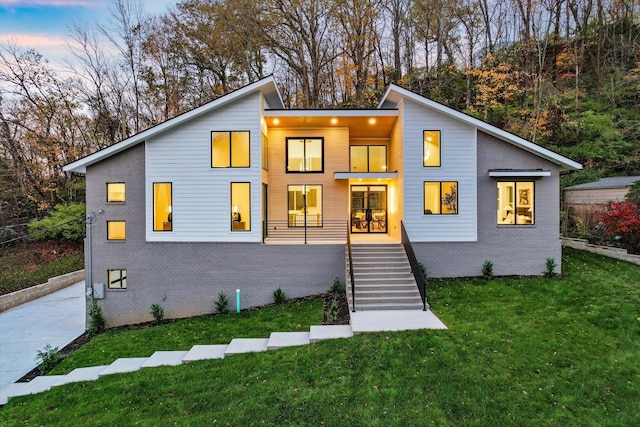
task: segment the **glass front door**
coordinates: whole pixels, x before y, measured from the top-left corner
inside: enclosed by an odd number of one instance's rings
[[[387,185],[353,185],[351,188],[351,233],[387,233]]]

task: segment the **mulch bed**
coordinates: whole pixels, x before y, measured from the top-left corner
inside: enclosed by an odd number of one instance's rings
[[[323,296],[324,300],[323,305],[323,325],[346,325],[350,324],[350,317],[348,305],[346,295],[347,294],[343,292],[336,295],[335,297],[337,301],[339,311],[335,322],[329,322],[327,318],[327,314],[334,298],[334,294],[326,294]]]

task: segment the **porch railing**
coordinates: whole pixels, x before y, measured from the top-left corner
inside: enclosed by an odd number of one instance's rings
[[[426,300],[426,280],[423,275],[416,257],[414,252],[403,222],[401,220],[401,230],[402,242],[410,264],[412,272],[416,281],[423,305],[423,310],[426,311],[428,307]]]
[[[348,222],[343,220],[323,220],[319,222],[314,218],[310,217],[308,221],[304,222],[285,220],[269,220],[263,221],[263,230],[262,237],[263,243],[280,243],[305,244],[310,243],[323,244],[345,244],[348,237]]]
[[[352,312],[355,312],[355,287],[354,270],[353,265],[352,250],[350,237],[350,233],[347,231],[347,244],[348,254],[349,270],[350,280],[351,286]]]

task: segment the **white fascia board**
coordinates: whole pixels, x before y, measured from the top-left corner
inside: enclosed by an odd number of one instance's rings
[[[62,171],[69,172],[86,173],[86,168],[91,165],[125,150],[156,135],[223,106],[242,97],[259,90],[273,98],[280,97],[276,87],[274,78],[271,76],[249,85],[248,85],[222,96],[208,103],[161,123],[97,152],[64,166]]]
[[[489,170],[489,177],[546,177],[551,176],[551,171],[546,170]]]
[[[574,170],[583,169],[581,164],[561,155],[494,126],[485,122],[419,95],[403,88],[392,84],[387,90],[379,105],[380,106],[399,103],[402,98],[407,98],[417,103],[475,127],[489,134],[548,160],[560,166],[564,170]]]

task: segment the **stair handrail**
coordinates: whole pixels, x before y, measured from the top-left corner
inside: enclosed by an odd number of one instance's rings
[[[421,298],[423,305],[423,311],[426,311],[428,307],[426,300],[426,279],[423,275],[414,252],[403,222],[401,220],[401,228],[402,244],[404,248],[411,267],[412,272],[416,282]]]
[[[355,307],[355,284],[353,268],[352,250],[350,238],[350,234],[349,226],[347,226],[347,243],[349,263],[349,270],[351,285],[352,308],[352,312],[356,312]]]

